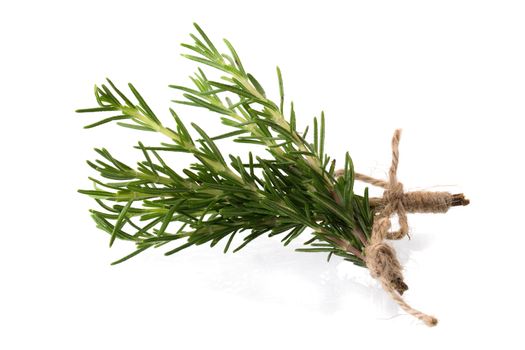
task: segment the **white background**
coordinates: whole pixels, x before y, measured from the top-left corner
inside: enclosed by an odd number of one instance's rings
[[[441,349],[445,346],[523,348],[523,297],[523,169],[525,94],[525,7],[522,1],[325,1],[320,2],[248,1],[214,1],[118,2],[28,1],[4,2],[0,5],[0,144],[1,148],[0,349],[201,349],[210,348],[255,349],[381,348],[385,347]],[[176,94],[167,84],[186,84],[196,65],[180,57],[180,42],[188,42],[193,20],[199,22],[216,42],[226,36],[236,47],[249,71],[259,78],[271,96],[277,97],[275,67],[278,63],[283,71],[287,98],[293,98],[303,126],[324,108],[328,125],[327,151],[340,161],[348,149],[358,171],[384,177],[389,163],[391,133],[398,127],[403,127],[399,176],[408,189],[441,189],[464,193],[473,201],[469,207],[452,209],[447,215],[410,216],[412,239],[396,243],[410,288],[405,297],[412,305],[439,317],[439,326],[430,329],[398,309],[365,270],[336,259],[327,264],[324,255],[297,253],[275,239],[261,238],[238,253],[224,255],[221,248],[194,247],[167,258],[159,251],[150,251],[114,268],[108,264],[134,248],[120,241],[110,250],[107,235],[96,229],[87,212],[95,202],[75,192],[77,188],[91,188],[87,176],[95,175],[84,162],[95,157],[92,147],[103,146],[127,161],[139,160],[140,154],[130,148],[140,139],[153,145],[161,139],[114,126],[82,130],[94,117],[74,114],[74,109],[93,106],[92,86],[109,76],[122,86],[131,80],[168,125],[167,109]],[[196,120],[213,134],[218,118],[202,110],[180,110],[184,121]]]

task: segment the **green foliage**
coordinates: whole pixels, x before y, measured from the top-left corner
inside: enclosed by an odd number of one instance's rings
[[[287,118],[284,113],[284,87],[281,71],[276,69],[280,96],[278,105],[266,97],[266,92],[254,76],[247,72],[233,46],[225,39],[228,53],[221,53],[199,26],[195,25],[197,34],[191,36],[195,42],[181,45],[191,51],[183,56],[202,65],[192,79],[193,87],[171,85],[182,94],[182,99],[174,102],[206,109],[220,116],[222,123],[232,128],[231,132],[212,137],[198,125],[193,123],[191,133],[174,110],[170,110],[175,125],[173,129],[163,125],[135,87],[129,84],[133,98],[128,97],[110,81],[94,89],[98,107],[78,110],[79,113],[106,112],[111,115],[85,127],[89,128],[115,121],[123,127],[160,133],[169,138],[158,146],[137,145],[144,158],[133,168],[118,160],[105,149],[96,149],[100,159],[87,163],[100,174],[100,179],[92,179],[95,189],[78,191],[94,198],[101,208],[91,211],[96,226],[110,234],[110,246],[116,239],[136,242],[136,250],[113,264],[122,262],[152,247],[182,242],[165,254],[170,255],[191,246],[208,243],[213,246],[225,240],[224,253],[235,243],[234,253],[258,237],[281,235],[283,244],[287,245],[307,230],[312,234],[299,251],[329,253],[328,257],[336,255],[362,266],[362,249],[369,236],[373,219],[366,195],[360,196],[353,193],[354,173],[351,157],[346,153],[344,176],[334,178],[335,163],[325,152],[325,114],[313,120],[313,138],[308,142],[307,133],[296,130],[296,118],[292,102]],[[250,151],[245,159],[235,155],[224,155],[215,141],[227,139],[239,143],[255,144],[265,148],[267,157],[254,156]],[[196,161],[183,170],[171,168],[160,155],[166,152],[182,152],[192,154]],[[218,71],[224,75],[219,82],[208,79],[202,68]]]

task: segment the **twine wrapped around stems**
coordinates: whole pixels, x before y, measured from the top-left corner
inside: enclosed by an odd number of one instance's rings
[[[364,249],[365,257],[365,262],[372,276],[380,281],[383,287],[403,310],[424,322],[427,326],[435,326],[438,321],[435,317],[424,313],[411,307],[401,296],[408,288],[403,279],[402,268],[393,249],[385,240],[401,239],[408,234],[408,224],[407,213],[423,212],[428,213],[446,213],[451,206],[466,205],[470,202],[461,194],[452,194],[448,192],[436,192],[418,191],[405,193],[401,182],[397,178],[397,171],[399,159],[399,145],[401,130],[397,128],[392,139],[392,161],[388,176],[388,181],[377,179],[363,174],[355,173],[355,179],[376,186],[384,188],[383,198],[371,198],[370,203],[376,210],[371,236]],[[399,227],[398,231],[389,231],[391,227],[391,218],[395,213],[398,217]],[[341,175],[341,171],[337,171],[336,176]]]

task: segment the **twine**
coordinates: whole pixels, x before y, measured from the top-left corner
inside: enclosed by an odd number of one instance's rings
[[[388,176],[388,181],[377,179],[363,174],[355,173],[355,179],[376,186],[384,188],[383,198],[370,198],[370,204],[376,206],[376,215],[374,219],[371,236],[364,249],[366,265],[369,269],[372,276],[380,281],[383,287],[403,310],[424,322],[427,326],[435,326],[438,321],[435,317],[424,313],[411,307],[401,296],[409,288],[403,281],[402,269],[394,250],[385,240],[400,239],[408,234],[408,224],[407,213],[421,212],[426,213],[446,213],[451,206],[460,205],[465,205],[469,203],[462,194],[453,195],[447,192],[432,192],[418,191],[405,193],[402,184],[397,178],[397,173],[399,158],[399,145],[401,130],[397,129],[394,134],[392,140],[392,161]],[[389,231],[391,227],[391,218],[395,213],[398,217],[399,231]],[[339,169],[334,175],[338,176],[342,175],[343,171]]]

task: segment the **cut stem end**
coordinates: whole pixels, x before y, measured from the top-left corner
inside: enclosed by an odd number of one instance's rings
[[[452,197],[451,206],[465,206],[469,204],[470,202],[470,200],[465,198],[464,194],[462,193],[458,194],[453,194]]]

